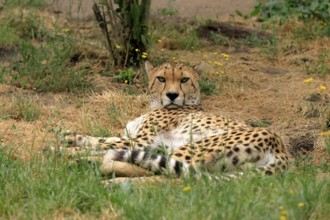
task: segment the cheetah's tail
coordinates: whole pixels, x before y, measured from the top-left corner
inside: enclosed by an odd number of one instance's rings
[[[103,163],[106,163],[108,161],[119,161],[131,163],[140,166],[153,172],[162,172],[166,171],[170,174],[175,174],[173,175],[179,176],[183,175],[185,176],[189,174],[190,170],[190,165],[184,162],[182,162],[170,157],[168,159],[166,156],[158,154],[153,154],[149,152],[141,150],[115,150],[111,149],[105,154]]]

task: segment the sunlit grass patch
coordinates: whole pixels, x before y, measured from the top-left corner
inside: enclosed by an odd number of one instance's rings
[[[20,96],[19,96],[11,98],[10,103],[2,104],[0,107],[0,119],[5,119],[9,118],[17,120],[23,120],[29,122],[31,122],[39,119],[40,116],[42,111],[41,106],[38,102],[36,98]]]

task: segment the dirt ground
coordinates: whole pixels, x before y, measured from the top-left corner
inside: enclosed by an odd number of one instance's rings
[[[183,17],[187,17],[191,18],[193,17],[214,18],[225,15],[229,15],[234,14],[238,11],[245,13],[250,12],[253,8],[255,4],[255,0],[237,0],[233,1],[229,0],[152,0],[151,8],[153,12],[160,8],[172,7],[178,10],[178,14]],[[84,19],[88,18],[93,17],[91,8],[94,2],[100,2],[96,0],[91,1],[89,0],[49,0],[50,5],[56,11],[67,17],[78,19]]]
[[[226,53],[230,55],[230,61],[227,73],[228,80],[224,84],[224,92],[217,95],[203,97],[203,104],[206,110],[214,113],[232,116],[243,120],[270,121],[272,129],[281,135],[288,146],[297,145],[298,149],[313,150],[314,159],[315,163],[330,161],[324,146],[322,133],[326,130],[324,123],[330,103],[330,82],[329,77],[325,78],[314,76],[312,82],[303,81],[310,77],[304,70],[303,65],[295,64],[297,60],[315,58],[326,47],[330,52],[330,40],[325,38],[314,42],[307,43],[298,51],[288,50],[288,53],[282,53],[275,62],[266,58],[263,51],[259,48],[243,49],[213,45],[194,52],[189,51],[169,50],[161,51],[155,48],[150,51],[153,57],[161,56],[174,57],[180,61],[195,64],[203,60],[207,62],[221,59],[221,53]],[[19,96],[30,97],[41,107],[41,117],[34,122],[30,122],[8,118],[4,120],[0,119],[0,140],[2,144],[12,146],[19,157],[29,158],[30,154],[56,142],[54,132],[59,129],[70,129],[81,133],[90,134],[94,125],[91,121],[95,120],[103,126],[107,126],[105,110],[111,101],[121,110],[121,121],[109,126],[118,135],[126,121],[147,112],[147,98],[143,94],[135,97],[129,96],[120,90],[124,86],[113,84],[109,78],[101,78],[95,75],[95,82],[99,82],[99,88],[94,93],[87,96],[79,96],[63,93],[37,93],[32,90],[24,90],[11,85],[0,85],[0,103],[9,106],[13,98]],[[216,0],[194,1],[183,0],[173,2],[173,7],[179,9],[179,14],[186,17],[194,17],[199,16],[205,18],[226,19],[237,10],[248,13],[253,7],[255,1],[249,0],[232,1],[226,0]],[[82,1],[52,0],[52,11],[55,21],[59,23],[66,23],[68,17],[84,20],[92,20],[90,8],[92,1]],[[95,34],[99,31],[81,23],[79,27],[84,34]],[[168,1],[153,1],[152,10],[168,5]],[[318,92],[321,98],[316,101],[310,101],[309,96]],[[316,115],[309,115],[309,108],[316,109],[320,113]],[[248,26],[254,26],[253,22],[238,21],[242,24]],[[96,48],[93,52],[106,53]],[[209,67],[208,74],[212,74],[213,68]],[[326,89],[319,89],[323,85]],[[78,13],[75,7],[80,8]],[[286,27],[290,30],[290,24]]]

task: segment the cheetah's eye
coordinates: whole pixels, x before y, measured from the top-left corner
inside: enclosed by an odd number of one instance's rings
[[[184,77],[181,79],[181,83],[185,83],[189,81],[190,78],[186,77]]]
[[[166,80],[164,77],[158,76],[159,77],[155,77],[161,82],[164,83]]]

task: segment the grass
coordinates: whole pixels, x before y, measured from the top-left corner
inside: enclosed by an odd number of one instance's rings
[[[27,164],[20,160],[11,160],[11,153],[7,154],[3,148],[0,151],[0,161],[1,166],[0,173],[0,183],[1,187],[0,194],[0,218],[11,219],[40,219],[53,216],[57,212],[67,210],[68,213],[77,213],[81,214],[88,213],[96,216],[100,213],[102,209],[108,207],[109,203],[109,195],[107,191],[101,184],[100,177],[97,173],[96,169],[88,166],[82,167],[80,171],[77,167],[71,166],[66,161],[53,157],[47,158],[36,155]]]
[[[7,148],[1,148],[0,153],[0,218],[39,219],[58,215],[73,218],[79,216],[86,216],[98,218],[107,213],[107,215],[130,219],[233,219],[279,219],[282,215],[288,219],[326,219],[330,214],[330,184],[328,180],[317,175],[322,174],[328,175],[330,170],[326,165],[316,166],[304,161],[299,162],[299,168],[277,176],[269,177],[248,174],[239,179],[235,179],[228,181],[221,181],[205,179],[196,180],[192,179],[186,179],[180,182],[174,179],[169,182],[157,184],[135,186],[127,182],[122,184],[105,187],[101,184],[102,178],[98,172],[97,166],[93,166],[88,164],[70,165],[66,159],[58,158],[51,155],[34,155],[29,162],[24,162],[18,159],[12,160]]]
[[[11,99],[11,103],[9,105],[5,105],[5,104],[0,106],[0,119],[4,119],[11,118],[17,120],[23,120],[29,122],[36,121],[34,120],[40,119],[39,118],[41,114],[41,107],[37,101],[33,98],[29,97],[17,96]]]
[[[21,48],[20,55],[22,58],[21,62],[12,61],[11,66],[15,66],[15,71],[11,72],[11,83],[24,88],[33,89],[40,92],[61,92],[65,91],[72,92],[79,92],[88,90],[90,85],[85,79],[86,73],[77,71],[74,69],[69,67],[69,62],[73,49],[73,43],[68,41],[55,41],[36,47],[28,42],[22,43]]]
[[[329,68],[328,64],[329,56],[329,50],[325,48],[323,49],[322,49],[318,55],[318,57],[314,60],[305,64],[305,70],[307,73],[308,74],[313,74],[321,76],[323,76],[323,77],[329,74]]]

